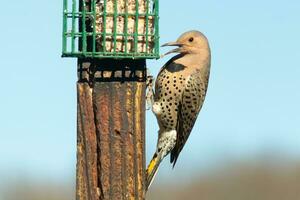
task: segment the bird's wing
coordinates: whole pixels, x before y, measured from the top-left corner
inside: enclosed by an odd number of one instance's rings
[[[176,144],[171,153],[171,163],[173,163],[173,168],[175,165],[177,160],[180,153],[188,138],[193,127],[199,112],[202,106],[205,97],[207,84],[206,85],[206,80],[202,80],[199,72],[194,74],[190,75],[188,79],[186,80],[186,84],[182,94],[182,98],[179,105],[177,123],[177,137]]]

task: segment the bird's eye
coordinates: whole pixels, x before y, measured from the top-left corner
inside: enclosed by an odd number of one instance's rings
[[[189,37],[189,42],[193,42],[194,38],[192,36],[190,39]]]

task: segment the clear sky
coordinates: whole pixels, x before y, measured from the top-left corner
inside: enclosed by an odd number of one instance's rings
[[[202,31],[209,39],[212,52],[212,64],[210,81],[206,101],[190,137],[179,159],[175,170],[185,174],[188,169],[200,171],[218,166],[233,159],[249,158],[264,155],[288,157],[295,159],[300,159],[300,77],[300,1],[296,0],[285,1],[257,0],[242,2],[237,0],[221,1],[217,0],[207,1],[192,0],[180,1],[160,0],[160,28],[161,44],[175,39],[182,33],[188,30],[195,29]],[[3,3],[0,18],[1,29],[0,38],[1,71],[0,88],[1,93],[0,104],[0,175],[24,174],[47,177],[69,177],[74,175],[76,158],[76,59],[61,58],[62,0],[42,1],[27,0],[23,1]],[[157,133],[156,121],[152,113],[147,112],[147,161],[154,151]],[[171,56],[160,59],[147,62],[152,74],[156,75],[159,69]],[[165,176],[172,176],[170,164],[165,160],[162,171]],[[161,49],[162,54],[168,49]]]

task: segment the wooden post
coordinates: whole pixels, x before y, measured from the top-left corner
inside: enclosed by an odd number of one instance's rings
[[[128,200],[126,199],[143,200],[145,197],[145,179],[144,175],[145,167],[145,92],[146,68],[144,59],[137,60],[127,59],[123,60],[105,59],[78,59],[78,77],[77,90],[78,94],[77,133],[77,173],[76,200]]]

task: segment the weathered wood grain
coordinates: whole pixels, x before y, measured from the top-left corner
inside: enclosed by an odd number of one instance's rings
[[[99,60],[79,59],[78,66],[78,91],[79,95],[78,106],[78,148],[77,157],[77,200],[113,200],[130,199],[141,200],[145,198],[144,190],[145,152],[145,78],[146,77],[145,60],[115,60],[107,59]]]
[[[94,116],[92,104],[92,96],[89,85],[86,83],[78,83],[77,86],[78,101],[77,128],[77,188],[77,199],[84,200],[97,200],[97,146],[95,131]]]

